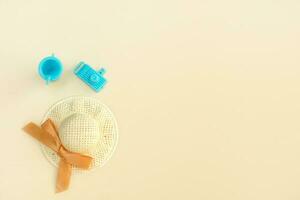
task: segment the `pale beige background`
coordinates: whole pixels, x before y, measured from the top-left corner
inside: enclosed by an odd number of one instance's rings
[[[209,200],[296,200],[300,199],[300,57],[300,2],[296,0],[226,0],[196,0],[192,1],[176,0],[114,0],[110,1],[96,0],[75,1],[43,0],[0,0],[0,82],[1,96],[0,157],[0,200],[7,200],[102,200],[204,199]],[[49,106],[60,99],[72,95],[84,95],[97,97],[109,106],[115,114],[119,123],[120,137],[118,148],[110,162],[102,168],[84,176],[73,176],[70,191],[60,194],[54,194],[56,169],[45,159],[37,143],[21,131],[21,127],[30,120],[39,122]],[[101,93],[95,94],[76,78],[70,71],[81,59],[95,67],[106,66],[109,83]],[[49,86],[45,86],[36,72],[39,59],[53,52],[61,59],[65,67],[64,75],[60,81]]]

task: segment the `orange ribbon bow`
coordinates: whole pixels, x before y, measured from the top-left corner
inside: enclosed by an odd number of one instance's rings
[[[82,169],[88,169],[92,161],[92,157],[73,152],[68,151],[62,144],[59,137],[58,132],[53,122],[49,118],[40,127],[32,122],[26,125],[23,130],[43,144],[50,148],[57,153],[60,157],[59,167],[58,172],[56,186],[56,192],[61,192],[67,190],[69,186],[72,168],[72,165]]]

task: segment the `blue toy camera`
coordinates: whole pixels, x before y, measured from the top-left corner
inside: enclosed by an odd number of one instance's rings
[[[107,71],[103,68],[102,68],[98,71],[95,70],[85,63],[84,62],[80,62],[76,67],[74,70],[75,75],[78,77],[95,91],[98,92],[102,89],[107,82],[107,81],[103,76],[103,74]]]

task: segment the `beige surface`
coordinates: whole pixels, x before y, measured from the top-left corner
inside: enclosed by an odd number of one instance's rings
[[[0,103],[1,107],[0,146],[1,163],[0,168],[0,200],[83,200],[119,200],[152,199],[259,200],[300,200],[300,62],[299,58],[300,42],[300,2],[296,0],[258,0],[246,1],[198,0],[190,1],[178,0],[78,1],[0,0],[0,47],[1,69],[0,88],[2,92]],[[66,193],[54,195],[54,186],[56,170],[44,157],[37,143],[21,131],[21,127],[30,120],[39,122],[50,105],[64,97],[80,94],[97,97],[111,108],[118,120],[120,131],[119,145],[115,154],[107,165],[86,175],[73,177],[70,190]],[[96,67],[101,64],[107,67],[109,84],[101,93],[95,94],[72,75],[71,70],[81,59]],[[36,74],[36,67],[39,59],[53,52],[57,54],[65,66],[65,72],[62,80],[47,87]]]

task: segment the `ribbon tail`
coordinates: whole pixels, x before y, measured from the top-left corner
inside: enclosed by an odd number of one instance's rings
[[[57,176],[56,187],[56,191],[57,193],[62,192],[68,189],[70,182],[71,175],[72,171],[72,167],[71,164],[67,163],[65,159],[61,158],[59,164],[58,172]]]
[[[31,122],[24,127],[23,128],[24,131],[40,142],[45,145],[52,149],[53,151],[57,152],[60,146],[60,144],[55,137],[54,137],[45,130],[41,128],[37,125]]]

